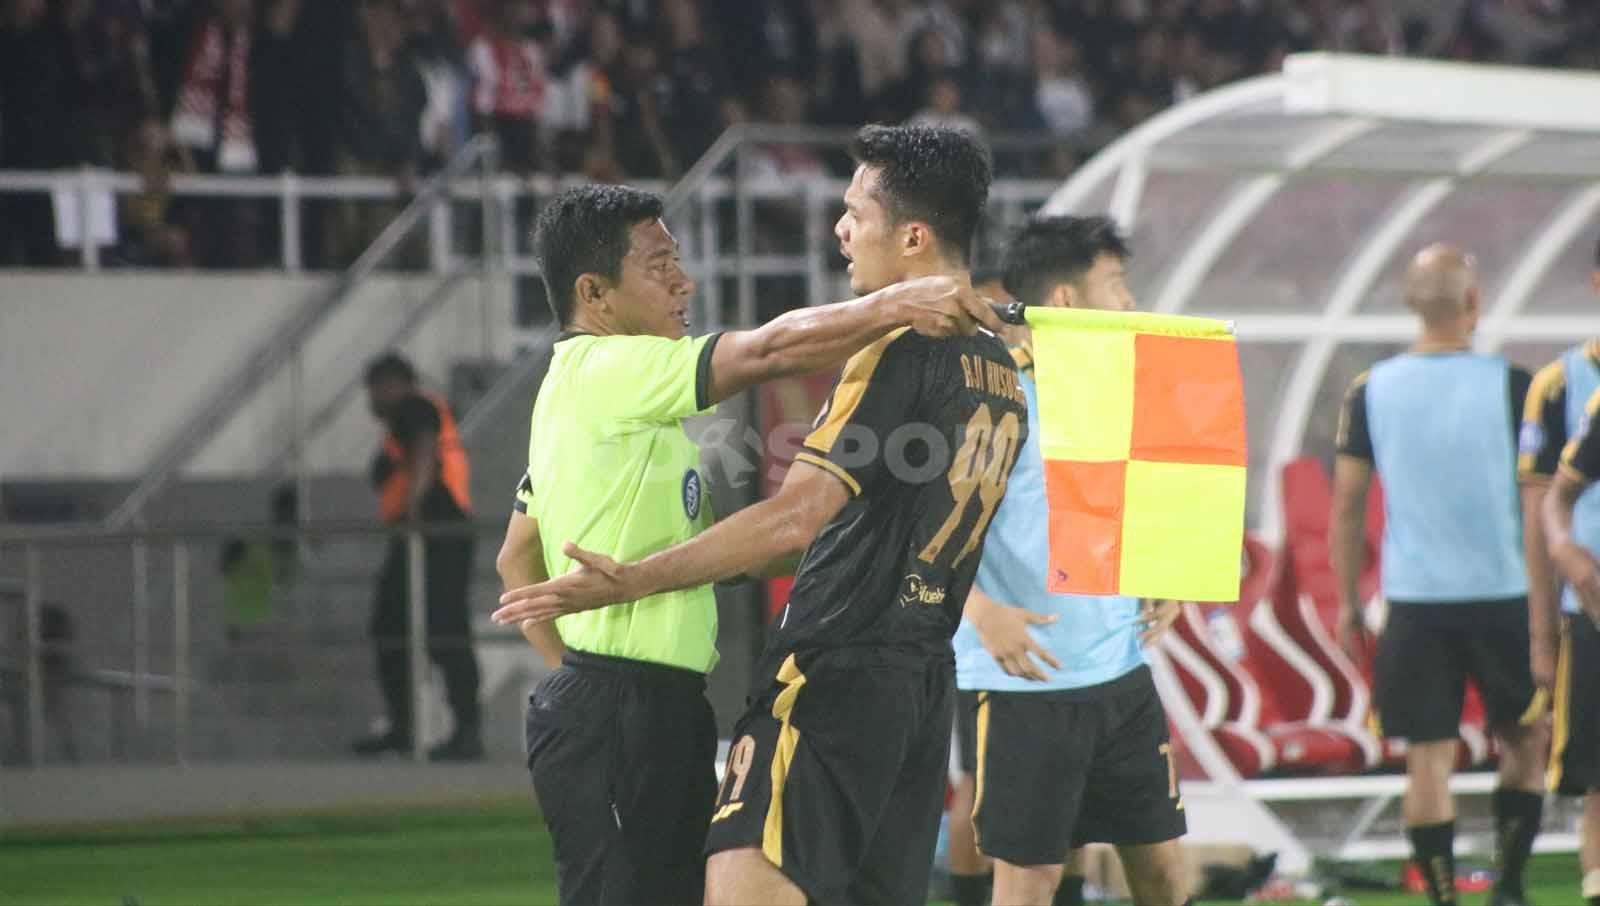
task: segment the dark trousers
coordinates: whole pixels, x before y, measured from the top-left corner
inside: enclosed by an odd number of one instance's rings
[[[477,732],[480,724],[479,701],[479,670],[472,644],[468,605],[468,592],[475,541],[469,537],[445,537],[425,541],[426,641],[428,656],[442,672],[457,732]],[[378,582],[372,628],[377,651],[378,677],[387,708],[392,732],[407,737],[412,731],[408,618],[409,575],[407,543],[402,536],[391,539]]]
[[[702,674],[660,665],[569,651],[560,667],[543,680],[530,698],[526,726],[529,767],[539,806],[552,835],[562,906],[673,904],[699,904],[704,897],[704,842],[715,799],[716,729]]]

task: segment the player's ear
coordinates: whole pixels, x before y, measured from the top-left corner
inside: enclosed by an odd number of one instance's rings
[[[1072,308],[1082,307],[1082,300],[1081,295],[1071,281],[1063,281],[1058,283],[1047,297],[1045,303],[1047,307]]]
[[[929,249],[933,242],[932,232],[926,224],[918,221],[908,221],[900,226],[902,251],[903,257],[921,253]]]

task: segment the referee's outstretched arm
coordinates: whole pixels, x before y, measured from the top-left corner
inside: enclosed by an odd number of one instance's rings
[[[803,461],[793,463],[777,495],[739,510],[690,540],[633,563],[620,563],[603,555],[585,551],[568,542],[562,552],[582,567],[542,583],[518,587],[504,594],[493,620],[503,624],[541,624],[563,615],[622,602],[636,601],[661,592],[698,586],[745,574],[774,560],[802,552],[850,499],[850,490],[830,472]]]
[[[854,300],[822,306],[792,310],[756,329],[724,333],[712,352],[708,403],[719,402],[749,387],[776,378],[818,372],[839,364],[890,331],[907,325],[923,335],[940,337],[971,333],[980,325],[998,333],[1004,326],[987,301],[973,290],[969,282],[946,276],[930,276],[894,284]]]

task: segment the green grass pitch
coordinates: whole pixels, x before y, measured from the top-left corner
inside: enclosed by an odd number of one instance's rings
[[[556,891],[550,841],[529,800],[500,800],[441,808],[201,822],[162,823],[69,832],[26,832],[0,836],[0,904],[7,906],[164,906],[226,904],[233,906],[308,906],[325,904],[479,906],[556,903]],[[1540,856],[1529,869],[1529,897],[1538,906],[1575,903],[1579,878],[1575,855]],[[1357,906],[1417,903],[1414,895],[1347,892]],[[1464,896],[1463,906],[1486,902],[1487,894]]]

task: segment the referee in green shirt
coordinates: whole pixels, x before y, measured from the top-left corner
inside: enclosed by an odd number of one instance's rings
[[[790,312],[757,329],[686,338],[687,308],[694,286],[680,266],[677,244],[663,223],[659,197],[626,187],[590,185],[562,192],[541,211],[534,241],[548,293],[564,328],[534,405],[528,461],[497,565],[508,590],[568,573],[575,561],[542,539],[570,539],[579,546],[626,563],[691,538],[712,522],[697,450],[679,423],[754,383],[833,367],[892,330],[909,325],[924,335],[947,336],[999,325],[985,301],[947,276],[900,283],[852,301]],[[529,770],[554,843],[562,904],[700,903],[703,897],[704,837],[715,799],[715,723],[704,694],[706,674],[716,662],[716,606],[708,585],[563,617],[553,624],[524,625],[529,640],[555,669],[531,695],[526,724]]]

